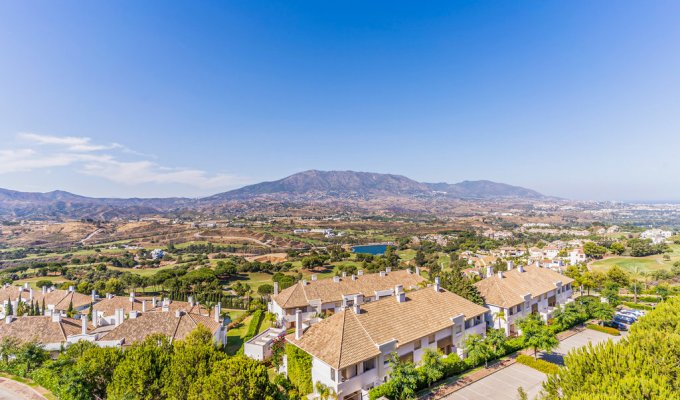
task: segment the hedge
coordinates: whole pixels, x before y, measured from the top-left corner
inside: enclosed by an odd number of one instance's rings
[[[555,374],[559,371],[559,367],[555,364],[540,359],[536,359],[532,357],[527,355],[522,354],[517,357],[516,361],[521,364],[528,366],[546,374]]]
[[[590,329],[615,336],[619,336],[621,334],[620,333],[617,329],[609,327],[606,327],[594,324],[588,324],[586,328]]]
[[[623,302],[622,304],[630,308],[642,310],[653,310],[653,307],[649,305],[642,304],[630,302]]]
[[[300,394],[305,395],[311,393],[313,390],[311,373],[312,363],[312,358],[308,353],[287,342],[286,346],[287,368],[288,377],[293,384],[297,387]]]
[[[264,313],[262,309],[258,309],[253,313],[253,317],[249,324],[248,329],[244,338],[244,342],[248,341],[256,335],[261,324],[262,320],[264,316]]]

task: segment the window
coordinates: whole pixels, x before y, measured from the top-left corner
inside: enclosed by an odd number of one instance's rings
[[[433,344],[435,341],[435,334],[430,334],[428,337],[428,344]]]
[[[422,339],[419,339],[414,342],[414,350],[417,350],[421,348],[422,346]]]
[[[372,359],[364,361],[363,366],[363,370],[364,372],[369,371],[375,368],[375,358]]]
[[[462,333],[462,326],[458,325],[456,326],[455,327],[455,334],[458,335]]]
[[[336,375],[336,370],[332,368],[330,370],[330,377],[331,381],[335,381]]]

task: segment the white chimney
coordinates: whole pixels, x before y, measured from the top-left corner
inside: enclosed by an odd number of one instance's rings
[[[500,278],[504,278],[503,271],[498,271],[498,277]]]
[[[439,292],[440,290],[440,279],[439,277],[435,277],[434,284],[434,288],[435,292]]]
[[[189,304],[192,308],[195,305],[193,296],[189,296],[188,299]]]
[[[351,279],[354,281],[358,280],[357,279],[356,275],[352,274],[354,275],[351,275]]]
[[[82,324],[81,331],[82,335],[86,335],[87,333],[88,316],[87,315],[83,315],[82,317],[81,315]]]
[[[536,263],[536,267],[540,268],[541,266],[540,260],[539,262],[537,259]]]
[[[358,276],[363,276],[363,270],[358,270],[357,273]]]
[[[340,277],[338,276],[333,276],[333,282],[337,283],[340,282]]]
[[[317,276],[318,275],[314,274],[312,275],[311,276],[311,281],[315,281],[317,280]]]
[[[24,283],[23,288],[25,289],[29,289],[29,283]]]
[[[215,306],[214,309],[214,318],[215,322],[219,323],[220,322],[221,314],[221,303],[218,302]]]
[[[487,278],[492,277],[493,275],[493,267],[491,266],[487,266],[487,270],[486,274]]]
[[[361,308],[360,304],[354,303],[352,309],[353,307],[353,312],[358,315],[361,314]]]
[[[51,318],[52,322],[57,322],[57,323],[61,321],[61,316],[60,312],[56,312],[56,311],[52,313]]]
[[[418,266],[416,266],[415,271],[416,275],[420,275],[420,267]]]
[[[138,316],[138,312],[136,311],[130,311],[129,314],[129,318],[132,319],[136,319]]]
[[[307,281],[303,279],[302,281],[301,279],[301,282],[302,286],[306,286],[307,285]]]
[[[99,316],[97,311],[93,311],[92,316],[93,314],[93,320],[92,322],[93,328],[97,328],[98,324]]]
[[[507,270],[509,271],[513,269],[514,265],[513,261],[507,261]]]
[[[521,273],[525,272],[524,267],[524,266],[520,264],[518,267],[519,272]]]
[[[342,272],[342,277],[345,278],[346,278],[347,275],[345,271]]]
[[[42,293],[44,296],[47,292],[47,286],[42,286],[41,291],[42,289]]]
[[[409,274],[413,274],[413,270],[412,272],[411,268],[407,268],[407,273]]]
[[[29,301],[33,301],[33,290],[31,287],[29,290]]]
[[[97,297],[97,293],[96,290],[92,290],[91,292],[91,296],[92,302],[96,301]]]
[[[116,309],[114,313],[115,317],[114,320],[115,318],[114,326],[117,326],[123,323],[124,319],[124,310],[122,309]]]
[[[386,275],[385,271],[380,271],[379,274],[380,277],[385,277]]]
[[[152,298],[152,308],[156,308],[157,304],[157,301],[155,296],[153,297]]]
[[[129,299],[130,302],[133,303],[134,303],[135,299],[135,292],[130,292]]]
[[[177,310],[176,309],[175,316],[179,318],[180,317],[183,315],[183,311],[181,310]]]
[[[13,320],[13,316],[11,315],[9,315],[5,317],[5,322],[6,324],[10,324]]]
[[[401,284],[397,285],[396,285],[394,289],[395,296],[398,302],[400,303],[405,302],[405,294],[403,289],[403,285],[399,285]]]
[[[146,312],[146,299],[143,299],[142,302],[142,312]]]
[[[69,286],[68,291],[69,292],[73,292],[74,290],[74,286]]]
[[[386,273],[390,273],[391,271],[391,267],[386,267],[385,271]]]
[[[113,294],[109,293],[106,293],[106,299],[111,299],[113,298]]]
[[[274,282],[273,285],[273,293],[274,295],[278,295],[279,291],[279,284],[278,282]]]
[[[296,340],[299,340],[302,336],[303,332],[302,325],[302,311],[299,309],[296,310],[295,321],[295,336]]]

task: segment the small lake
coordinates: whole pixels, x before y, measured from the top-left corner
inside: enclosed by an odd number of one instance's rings
[[[357,253],[369,254],[376,255],[383,255],[386,251],[388,245],[379,244],[378,245],[374,245],[352,246],[352,252]]]

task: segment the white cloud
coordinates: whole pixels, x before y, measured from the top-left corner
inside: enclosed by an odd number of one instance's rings
[[[4,174],[60,167],[71,167],[75,172],[103,178],[110,181],[126,185],[157,184],[161,185],[178,184],[204,189],[226,189],[248,182],[243,178],[228,174],[211,174],[200,169],[168,167],[149,160],[152,156],[137,152],[117,143],[102,145],[92,142],[91,138],[85,137],[43,135],[31,133],[21,133],[17,136],[21,141],[33,144],[31,148],[24,147],[11,150],[0,150],[0,174]],[[121,159],[120,154],[135,155],[138,159],[132,161]]]

